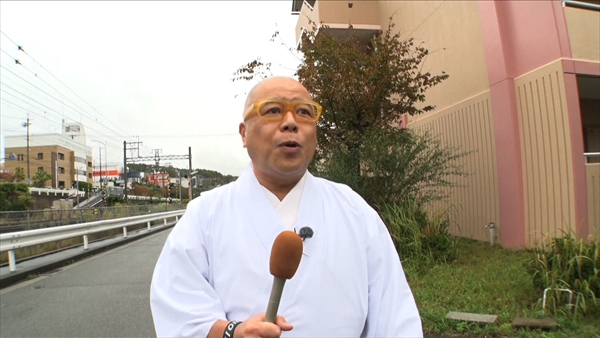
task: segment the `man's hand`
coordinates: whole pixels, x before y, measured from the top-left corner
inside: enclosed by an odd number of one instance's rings
[[[285,318],[281,316],[277,316],[275,324],[265,322],[265,313],[249,318],[238,326],[234,332],[234,338],[252,338],[257,337],[264,338],[268,338],[272,337],[276,338],[280,337],[282,331],[289,331],[293,329],[293,326],[285,320]]]
[[[280,337],[282,331],[289,331],[293,329],[293,326],[285,320],[285,318],[281,316],[277,316],[275,324],[265,322],[265,313],[249,318],[237,326],[234,332],[234,338],[276,338]],[[208,338],[222,338],[226,327],[228,323],[228,321],[219,320],[214,323],[207,337]]]

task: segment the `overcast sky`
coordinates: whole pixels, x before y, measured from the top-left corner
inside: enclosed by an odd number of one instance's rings
[[[95,2],[58,2],[0,1],[0,37],[1,111],[2,156],[4,157],[4,135],[25,135],[25,129],[21,125],[30,113],[32,133],[59,133],[62,120],[82,122],[86,129],[88,145],[92,147],[94,159],[98,158],[98,140],[106,143],[109,163],[123,163],[123,141],[141,141],[140,156],[151,156],[151,149],[162,149],[162,155],[185,155],[192,146],[193,167],[213,170],[237,176],[250,161],[237,133],[246,93],[256,82],[231,82],[232,72],[260,55],[265,62],[274,62],[274,75],[292,75],[300,61],[280,43],[295,46],[295,27],[298,16],[291,16],[291,0],[283,1],[245,1],[123,2],[119,1]],[[187,167],[187,160],[169,162],[176,167]],[[281,37],[274,42],[268,41],[277,29]],[[22,46],[25,52],[19,51],[17,45]],[[17,58],[22,65],[14,64]]]

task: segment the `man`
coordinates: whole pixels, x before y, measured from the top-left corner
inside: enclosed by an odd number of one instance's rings
[[[237,181],[205,193],[190,203],[186,212],[169,236],[155,268],[151,289],[151,307],[158,336],[235,337],[423,337],[421,323],[415,302],[389,234],[379,216],[361,197],[346,186],[314,177],[306,171],[317,147],[316,122],[321,114],[321,108],[300,83],[291,78],[276,77],[260,82],[248,95],[243,121],[239,126],[239,133],[252,161]],[[287,230],[297,230],[309,226],[315,235],[305,239],[302,258],[295,276],[286,282],[275,324],[265,322],[264,318],[273,279],[269,272],[269,260],[272,244],[278,234]]]

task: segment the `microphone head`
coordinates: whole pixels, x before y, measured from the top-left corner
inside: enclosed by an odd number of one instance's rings
[[[303,250],[303,243],[301,237],[293,231],[282,231],[276,238],[273,244],[270,259],[270,272],[273,276],[281,278],[290,279],[293,277],[299,266]]]

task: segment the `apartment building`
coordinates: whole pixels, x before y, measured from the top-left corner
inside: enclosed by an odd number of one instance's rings
[[[147,174],[145,176],[148,182],[148,183],[164,188],[168,186],[170,182],[169,174],[165,172],[161,172],[157,173]]]
[[[29,167],[29,178],[33,178],[36,172],[45,171],[51,174],[52,178],[45,183],[47,187],[68,189],[76,187],[77,181],[93,183],[93,169],[92,148],[86,145],[84,126],[79,123],[63,123],[61,134],[29,134],[29,147],[27,147],[27,135],[5,136],[5,171],[14,172],[18,166],[23,169],[26,176]],[[29,165],[27,155],[29,151]]]
[[[474,152],[464,159],[463,166],[471,175],[458,181],[466,188],[452,189],[450,203],[458,209],[451,222],[453,234],[480,240],[489,240],[489,232],[484,226],[491,222],[495,223],[496,241],[507,247],[517,248],[539,246],[545,237],[571,233],[583,238],[591,235],[600,240],[600,134],[600,1],[506,1],[502,0],[452,1],[293,1],[291,14],[297,14],[296,38],[300,44],[304,30],[310,30],[309,19],[335,36],[358,34],[365,43],[381,30],[386,30],[391,20],[403,39],[414,38],[416,43],[423,43],[430,53],[423,67],[433,74],[448,73],[450,78],[427,92],[427,104],[436,105],[436,110],[419,116],[406,116],[407,126],[419,130],[428,130],[438,134],[447,145]]]

